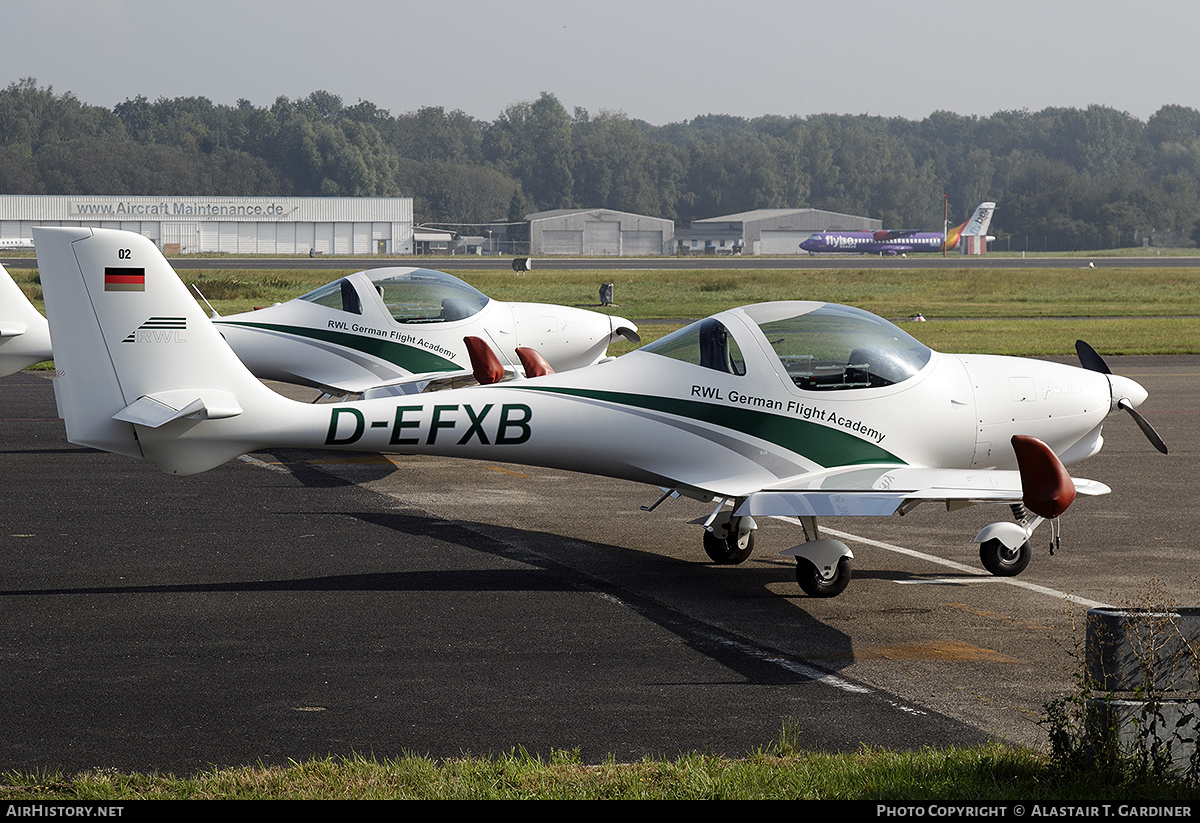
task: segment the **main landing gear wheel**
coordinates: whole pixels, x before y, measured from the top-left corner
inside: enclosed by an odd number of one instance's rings
[[[796,578],[801,589],[810,597],[833,597],[843,592],[849,584],[851,577],[851,569],[849,557],[842,557],[838,562],[832,578],[824,578],[819,572],[815,564],[806,558],[797,557]]]
[[[1011,549],[998,539],[993,538],[980,543],[980,558],[985,569],[995,576],[1009,577],[1018,575],[1029,565],[1031,558],[1031,549],[1028,541],[1024,542],[1020,547]]]
[[[745,539],[744,546],[739,546],[737,531],[731,531],[726,538],[719,538],[706,529],[703,534],[703,544],[705,551],[714,563],[724,565],[733,565],[742,563],[752,555],[754,544],[754,531],[748,532]]]

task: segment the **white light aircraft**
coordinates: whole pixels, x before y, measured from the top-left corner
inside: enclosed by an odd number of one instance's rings
[[[607,355],[607,346],[621,336],[637,343],[637,327],[628,320],[574,307],[495,301],[461,280],[443,272],[428,269],[396,267],[357,272],[289,301],[242,314],[211,318],[239,357],[258,377],[317,387],[329,395],[365,393],[369,396],[415,393],[434,385],[455,384],[472,373],[464,337],[481,337],[494,346],[509,374],[524,368],[517,351],[532,348],[557,372],[595,363]]]
[[[807,541],[783,553],[795,556],[800,587],[813,597],[838,595],[850,580],[850,548],[819,534],[817,517],[890,515],[929,501],[953,508],[976,503],[1010,504],[1018,518],[985,527],[976,537],[984,566],[998,575],[1016,575],[1029,563],[1029,538],[1037,524],[1060,515],[1077,496],[1108,493],[1102,483],[1070,477],[1063,466],[1098,452],[1105,418],[1119,408],[1129,412],[1161,451],[1166,447],[1136,410],[1148,393],[1131,379],[1111,374],[1087,344],[1079,344],[1084,368],[1030,359],[936,353],[884,319],[854,308],[814,302],[766,303],[723,311],[623,356],[575,370],[488,384],[488,362],[479,361],[480,385],[416,395],[321,404],[296,403],[273,392],[246,370],[152,243],[137,234],[86,228],[35,229],[44,294],[56,348],[56,398],[71,442],[150,461],[165,472],[183,475],[207,470],[239,455],[270,447],[445,455],[579,471],[659,486],[663,494],[649,509],[677,494],[716,503],[704,526],[704,548],[717,563],[741,563],[752,550],[756,516],[798,516]],[[115,271],[125,282],[122,291],[109,287]],[[504,371],[492,356],[493,377]]]
[[[17,250],[24,251],[29,251],[34,250],[34,242],[32,238],[0,238],[0,251],[13,251]]]
[[[0,266],[0,326],[0,376],[10,374],[51,358],[51,344],[48,322],[32,304],[4,267]]]
[[[488,339],[503,359],[507,375],[523,372],[522,351],[534,350],[555,370],[562,371],[590,364],[606,356],[609,343],[620,337],[638,342],[637,326],[628,320],[574,307],[495,301],[461,280],[443,272],[412,268],[381,268],[351,274],[300,297],[259,310],[212,319],[245,365],[259,378],[315,387],[330,395],[359,393],[370,396],[415,393],[428,389],[474,382],[464,337]],[[0,377],[52,357],[48,325],[8,275],[0,266]],[[144,336],[171,332],[151,324],[138,332]],[[117,275],[112,275],[109,288],[118,289]],[[5,339],[23,333],[21,343]]]

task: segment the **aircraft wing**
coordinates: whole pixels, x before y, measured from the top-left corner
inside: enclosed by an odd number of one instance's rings
[[[938,502],[951,509],[978,503],[1020,503],[1024,496],[1019,472],[1015,470],[974,470],[884,466],[880,467],[853,466],[808,475],[750,494],[735,513],[739,515],[766,516],[888,516],[903,508],[910,509],[919,503]],[[1071,478],[1077,494],[1092,496],[1106,494],[1111,490],[1101,482]]]
[[[414,374],[383,383],[372,385],[368,388],[355,390],[361,393],[364,399],[407,395],[475,385],[479,382],[470,368],[461,370],[430,372]],[[504,376],[501,382],[513,379],[519,374],[512,366],[504,366]]]

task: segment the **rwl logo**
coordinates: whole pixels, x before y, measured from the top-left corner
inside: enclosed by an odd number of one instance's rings
[[[182,332],[186,330],[186,317],[151,317],[123,339],[121,343],[179,343],[186,342]]]

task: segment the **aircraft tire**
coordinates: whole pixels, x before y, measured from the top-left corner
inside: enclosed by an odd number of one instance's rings
[[[735,565],[744,562],[752,554],[754,546],[754,531],[750,532],[745,548],[738,548],[736,532],[724,539],[718,538],[705,529],[703,536],[703,543],[705,551],[714,563],[722,565]]]
[[[985,569],[995,576],[1008,577],[1019,575],[1029,565],[1031,558],[1031,549],[1028,540],[1015,550],[1007,548],[999,539],[991,539],[980,543],[980,558]]]
[[[816,598],[824,598],[833,597],[843,592],[849,584],[852,575],[849,557],[843,557],[839,560],[834,578],[830,580],[824,580],[820,575],[815,565],[807,558],[797,557],[796,578],[800,587],[808,596]]]

